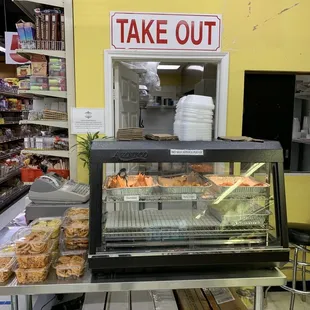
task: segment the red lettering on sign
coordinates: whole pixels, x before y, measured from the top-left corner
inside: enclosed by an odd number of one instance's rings
[[[116,23],[119,23],[121,27],[121,41],[123,44],[125,40],[124,37],[124,26],[127,22],[128,24],[128,19],[116,19]]]
[[[150,32],[150,28],[152,25],[154,21],[155,20],[150,20],[150,21],[146,26],[146,21],[144,20],[142,20],[142,43],[145,43],[146,36],[147,36],[150,42],[150,43],[154,43],[153,37],[152,36]]]
[[[135,20],[132,20],[130,24],[129,31],[128,31],[129,33],[127,39],[127,43],[130,43],[131,39],[136,39],[136,42],[139,43],[140,43],[140,41],[137,25]]]
[[[178,23],[176,27],[176,38],[179,44],[183,45],[188,42],[189,37],[189,33],[190,31],[189,26],[186,21],[183,20],[179,22]],[[185,33],[185,38],[183,39],[180,38],[180,29],[183,24],[185,27],[186,35]]]
[[[208,26],[208,45],[211,45],[212,39],[212,27],[215,26],[216,26],[216,22],[209,22],[205,21],[204,24],[206,26]]]
[[[167,20],[157,20],[157,31],[156,38],[157,44],[167,44],[167,39],[163,38],[161,38],[162,33],[163,34],[165,34],[167,33],[167,29],[165,28],[160,27],[163,25],[167,25]]]
[[[197,41],[195,38],[195,23],[193,20],[191,23],[191,40],[194,45],[198,45],[201,44],[203,36],[203,22],[199,22],[198,37]]]

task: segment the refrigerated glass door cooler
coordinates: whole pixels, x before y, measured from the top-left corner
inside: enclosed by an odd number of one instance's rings
[[[94,273],[119,272],[131,272],[177,270],[196,270],[222,268],[267,268],[281,265],[289,260],[286,206],[282,148],[278,142],[271,141],[261,142],[232,142],[226,141],[204,142],[156,141],[107,141],[95,140],[91,150],[90,185],[90,215],[89,266]]]

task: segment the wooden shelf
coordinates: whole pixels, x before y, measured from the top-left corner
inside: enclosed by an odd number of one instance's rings
[[[41,125],[54,127],[63,128],[68,128],[68,121],[64,121],[50,120],[32,120],[34,121],[28,120],[22,120],[18,123],[21,124],[26,124]]]

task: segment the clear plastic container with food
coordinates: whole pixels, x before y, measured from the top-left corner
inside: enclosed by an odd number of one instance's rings
[[[30,227],[20,229],[13,237],[12,240],[15,244],[16,255],[38,254],[45,253],[49,251],[50,239],[51,239],[52,231],[48,230],[40,230],[34,229]]]
[[[76,279],[82,276],[84,273],[85,268],[86,264],[86,252],[84,251],[68,251],[66,252],[62,252],[58,258],[55,262],[53,266],[55,268],[57,277],[60,279]]]
[[[62,226],[64,230],[64,237],[67,238],[76,238],[76,237],[80,238],[84,238],[88,237],[89,233],[89,220],[87,219],[71,218],[67,217],[66,219],[65,217]]]
[[[15,270],[15,274],[17,279],[17,282],[20,284],[39,283],[45,281],[47,277],[49,272],[50,264],[47,266],[42,268],[26,269],[19,268]]]
[[[88,238],[66,238],[63,232],[61,239],[61,249],[66,251],[75,250],[87,250],[88,248],[89,241]]]
[[[36,229],[45,229],[45,228],[52,231],[52,233],[51,238],[54,239],[59,237],[62,220],[62,218],[60,217],[41,217],[43,218],[38,218],[31,223],[30,226]]]
[[[37,268],[41,268],[46,267],[50,262],[51,258],[51,254],[49,251],[48,253],[23,255],[17,255],[16,257],[19,268],[24,269]]]
[[[64,214],[64,217],[75,218],[83,218],[85,219],[89,218],[89,208],[81,207],[71,207],[66,210]]]
[[[5,244],[0,246],[0,283],[6,282],[9,279],[13,272],[13,270],[16,264],[16,260],[14,256],[15,254],[15,245],[10,243],[9,244]]]

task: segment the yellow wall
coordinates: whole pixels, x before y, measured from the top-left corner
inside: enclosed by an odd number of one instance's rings
[[[218,13],[223,15],[222,51],[230,52],[230,64],[227,127],[227,135],[241,135],[242,119],[244,70],[266,70],[310,72],[310,38],[308,33],[309,23],[310,0],[257,0],[253,1],[245,0],[219,0],[207,1],[203,0],[179,1],[176,7],[175,2],[162,0],[152,1],[137,0],[133,1],[121,0],[74,0],[75,54],[76,76],[76,102],[78,107],[103,107],[104,103],[103,56],[104,49],[109,49],[109,11],[171,12],[190,13]],[[310,222],[310,176],[288,176],[286,180],[286,187],[289,221]],[[85,180],[85,170],[78,170],[78,176],[80,180]]]

